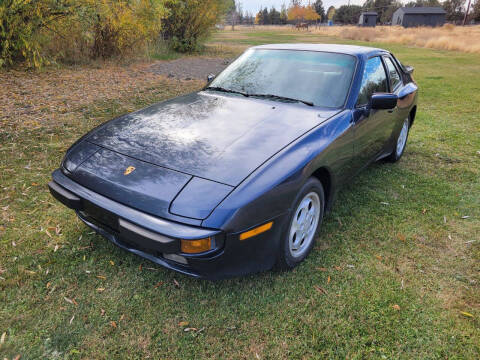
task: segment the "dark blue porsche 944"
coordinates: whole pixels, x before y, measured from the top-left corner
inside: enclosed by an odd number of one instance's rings
[[[276,44],[250,48],[215,78],[210,76],[208,85],[201,91],[172,99],[106,122],[81,138],[68,150],[60,168],[53,173],[49,188],[54,197],[77,213],[83,222],[122,248],[174,270],[197,277],[216,279],[267,270],[273,267],[288,269],[297,266],[311,251],[325,212],[329,210],[339,188],[370,163],[384,158],[394,162],[401,158],[416,114],[417,86],[412,77],[412,68],[401,64],[390,52],[375,48],[339,45],[297,44]]]

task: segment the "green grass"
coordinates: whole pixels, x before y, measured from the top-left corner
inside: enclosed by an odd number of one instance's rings
[[[419,108],[404,158],[397,164],[380,163],[370,166],[340,193],[332,212],[326,218],[315,249],[303,264],[291,272],[271,272],[213,283],[189,278],[161,268],[117,248],[81,224],[72,213],[51,198],[45,186],[69,144],[91,127],[125,111],[189,90],[182,83],[166,82],[161,91],[96,103],[75,111],[75,119],[33,130],[9,128],[0,130],[0,269],[0,333],[6,332],[4,343],[0,345],[0,357],[81,359],[142,358],[349,358],[424,359],[447,358],[475,359],[480,357],[480,138],[480,59],[475,55],[380,44],[373,44],[392,50],[403,62],[415,66],[415,76],[420,88]],[[239,31],[234,34],[216,33],[210,42],[219,49],[274,41],[316,41],[314,36],[285,34],[272,32],[246,33]],[[326,290],[326,295],[316,290],[318,286]],[[201,330],[184,331],[185,327]]]

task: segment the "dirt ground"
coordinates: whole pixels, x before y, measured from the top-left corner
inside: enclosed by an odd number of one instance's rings
[[[175,78],[184,80],[199,79],[205,79],[210,73],[217,74],[225,68],[229,64],[230,60],[221,58],[191,57],[187,57],[169,61],[159,61],[151,65],[149,68],[154,74],[166,76],[170,78]]]

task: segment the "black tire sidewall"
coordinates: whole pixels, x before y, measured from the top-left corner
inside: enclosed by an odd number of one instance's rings
[[[293,268],[303,261],[311,251],[315,243],[316,237],[322,223],[325,209],[325,198],[323,186],[318,179],[310,177],[304,184],[298,193],[293,203],[285,229],[286,230],[282,237],[277,264],[279,267],[284,269]],[[315,236],[308,249],[302,257],[295,258],[291,255],[289,247],[289,237],[290,229],[297,207],[306,194],[310,193],[312,190],[319,196],[320,202],[320,214],[318,224],[315,232]]]

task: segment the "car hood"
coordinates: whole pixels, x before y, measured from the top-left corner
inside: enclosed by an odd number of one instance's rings
[[[119,117],[92,131],[85,139],[89,142],[108,150],[170,170],[232,186],[237,185],[263,163],[301,135],[336,113],[338,110],[322,110],[299,103],[285,103],[218,93],[207,91],[201,91],[156,104],[145,109]]]

